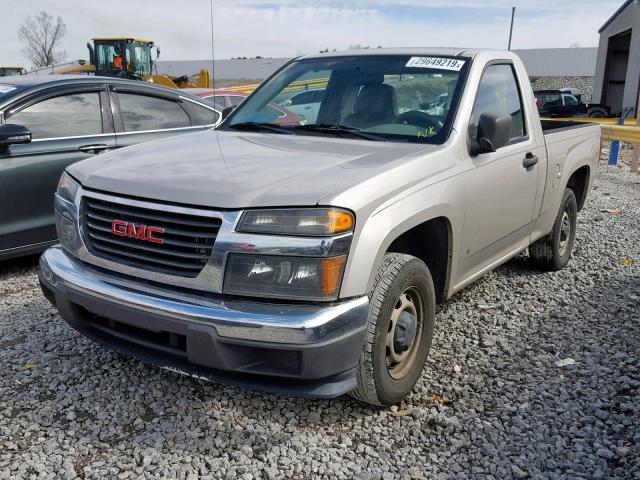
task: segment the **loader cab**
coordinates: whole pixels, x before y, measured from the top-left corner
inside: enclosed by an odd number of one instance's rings
[[[91,62],[95,67],[95,75],[141,80],[144,76],[151,75],[153,66],[152,49],[155,44],[151,41],[130,38],[93,38],[93,45],[88,44]],[[160,52],[156,46],[156,59]]]

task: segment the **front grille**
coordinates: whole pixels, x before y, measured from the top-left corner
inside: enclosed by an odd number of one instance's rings
[[[219,218],[158,210],[145,208],[88,197],[83,197],[81,208],[83,237],[89,251],[94,255],[105,259],[139,268],[182,277],[196,277],[209,260],[221,222]],[[162,244],[117,235],[112,232],[112,224],[113,220],[134,224],[137,229],[140,225],[163,228],[164,232],[155,236],[162,238]]]

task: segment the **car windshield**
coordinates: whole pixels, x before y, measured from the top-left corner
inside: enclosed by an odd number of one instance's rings
[[[305,59],[292,62],[264,84],[232,113],[223,128],[248,130],[253,126],[266,133],[278,133],[276,129],[265,126],[278,126],[282,133],[293,133],[303,135],[319,135],[348,136],[365,140],[380,140],[425,143],[443,143],[448,137],[455,110],[469,65],[469,60],[464,58],[393,55],[368,55],[364,56],[333,57]],[[296,119],[295,124],[282,125],[274,113],[274,106]]]

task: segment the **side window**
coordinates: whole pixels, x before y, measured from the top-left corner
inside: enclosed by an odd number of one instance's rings
[[[118,97],[120,106],[120,110],[124,124],[125,131],[130,132],[187,127],[191,125],[189,118],[185,112],[178,103],[170,100],[146,95],[125,93],[118,93]]]
[[[579,103],[575,96],[567,94],[563,95],[564,104],[567,106],[577,106]]]
[[[232,95],[228,97],[231,106],[236,106],[240,104],[246,97],[241,96],[237,95]]]
[[[512,119],[511,141],[524,137],[526,133],[522,103],[514,72],[512,66],[507,64],[490,65],[485,71],[480,82],[471,118],[472,124],[477,125],[480,116],[484,113],[496,113],[510,115]]]
[[[55,138],[73,136],[95,135],[103,133],[100,98],[99,93],[76,93],[64,95],[47,99],[27,107],[10,116],[9,123],[23,125],[31,130],[33,139]]]
[[[201,99],[214,106],[221,111],[225,108],[226,108],[225,97],[220,95],[212,95]]]
[[[197,125],[211,125],[215,124],[220,120],[221,114],[209,108],[192,103],[190,106],[195,112],[197,116]]]

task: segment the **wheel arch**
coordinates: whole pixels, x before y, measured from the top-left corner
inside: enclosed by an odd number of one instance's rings
[[[570,188],[575,194],[577,202],[578,212],[582,209],[586,200],[591,174],[590,167],[587,165],[583,165],[572,172],[567,182],[566,188]]]

